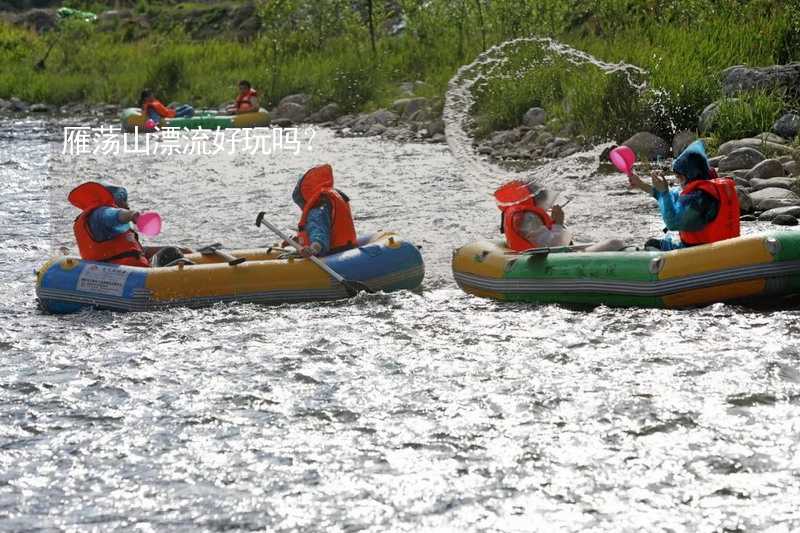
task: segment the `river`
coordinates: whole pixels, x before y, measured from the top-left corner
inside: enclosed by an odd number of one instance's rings
[[[202,156],[63,156],[61,129],[54,123],[5,119],[0,141],[0,217],[4,248],[0,263],[0,530],[15,531],[773,531],[800,529],[800,349],[798,311],[755,311],[722,304],[682,311],[511,305],[467,296],[456,287],[449,268],[452,249],[475,238],[496,236],[499,217],[489,193],[468,180],[446,146],[339,138],[322,129],[295,154]],[[130,314],[89,311],[70,316],[41,315],[35,304],[33,270],[61,246],[73,248],[66,190],[87,178],[128,186],[132,206],[161,211],[166,227],[156,242],[194,246],[219,241],[232,248],[275,241],[252,223],[261,209],[282,226],[291,226],[299,216],[289,197],[298,173],[323,160],[333,164],[338,186],[351,197],[359,230],[393,229],[422,247],[427,273],[422,291],[360,296],[333,303],[267,307],[237,304]],[[565,210],[579,240],[619,236],[634,245],[661,231],[654,201],[628,191],[623,178],[598,171],[596,152],[551,163],[536,173],[573,202]],[[746,232],[768,228],[750,224]]]

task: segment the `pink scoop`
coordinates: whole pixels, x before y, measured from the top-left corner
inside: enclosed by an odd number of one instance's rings
[[[140,212],[136,221],[136,225],[139,232],[146,236],[151,237],[156,236],[161,232],[162,226],[162,217],[157,213],[152,211]]]
[[[622,172],[629,176],[631,175],[633,165],[637,159],[632,149],[626,146],[619,146],[611,151],[609,155],[610,160],[620,172]]]

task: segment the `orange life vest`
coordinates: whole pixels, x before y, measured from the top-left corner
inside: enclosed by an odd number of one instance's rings
[[[244,95],[240,94],[236,99],[235,104],[237,111],[253,111],[254,107],[250,99],[257,97],[257,92],[252,88]],[[244,105],[248,106],[243,109]]]
[[[68,196],[68,200],[76,207],[83,211],[74,221],[73,228],[81,257],[87,260],[133,266],[150,267],[149,262],[135,232],[130,230],[105,241],[97,241],[93,238],[89,226],[89,218],[94,211],[101,207],[116,207],[112,193],[102,185],[95,182],[87,182],[73,189]]]
[[[540,218],[545,227],[552,229],[554,222],[545,210],[537,206],[526,183],[515,180],[503,185],[495,191],[494,195],[501,213],[501,224],[500,231],[505,235],[507,247],[515,251],[522,251],[539,246],[528,240],[517,230],[514,224],[515,215],[522,215],[527,212],[533,213]]]
[[[715,218],[702,229],[697,231],[680,231],[679,233],[682,243],[689,245],[696,245],[710,243],[740,236],[740,208],[734,180],[727,178],[716,178],[709,180],[696,180],[691,182],[682,190],[681,195],[685,195],[697,190],[704,191],[719,201],[719,209]]]
[[[144,103],[142,109],[142,114],[145,118],[149,118],[149,112],[148,114],[150,108],[154,109],[159,116],[169,118],[173,118],[176,114],[175,110],[169,108],[165,106],[158,100],[154,98],[153,102]]]
[[[332,166],[325,164],[311,168],[302,178],[300,188],[300,193],[303,199],[303,209],[298,226],[298,240],[304,247],[311,244],[308,234],[305,228],[310,211],[317,206],[322,199],[327,199],[331,207],[331,228],[329,248],[328,254],[336,253],[356,246],[357,237],[348,200],[340,193],[333,188],[333,181]]]

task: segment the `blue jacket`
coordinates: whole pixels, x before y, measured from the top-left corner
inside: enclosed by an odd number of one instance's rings
[[[96,209],[90,214],[88,219],[89,231],[94,240],[100,242],[109,240],[131,229],[130,223],[123,223],[119,221],[119,217],[120,209],[112,207],[101,207]]]
[[[663,193],[653,189],[653,195],[658,202],[659,208],[667,230],[674,231],[697,231],[716,218],[719,208],[719,201],[703,191],[695,191],[682,196],[680,188],[673,188]],[[661,240],[663,250],[676,249],[686,247],[683,243],[670,237],[666,237]]]

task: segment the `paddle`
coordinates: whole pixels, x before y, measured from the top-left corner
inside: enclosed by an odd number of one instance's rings
[[[376,292],[363,283],[357,281],[347,280],[314,255],[310,255],[308,259],[342,285],[346,290],[349,296],[354,296],[362,291],[370,293]],[[256,222],[256,226],[265,225],[271,230],[280,238],[291,245],[298,253],[303,250],[303,246],[289,237],[283,232],[264,218],[266,214],[265,212],[260,212],[257,217]]]
[[[227,261],[230,266],[236,266],[246,261],[246,258],[242,257],[238,258],[229,254],[221,249],[222,245],[221,243],[213,243],[215,244],[208,245],[199,249],[198,252],[204,255],[216,255]]]
[[[569,252],[582,250],[591,245],[588,244],[581,245],[558,246],[554,247],[544,247],[532,248],[518,252],[506,252],[506,255],[525,255],[529,256],[546,255],[553,253]]]

